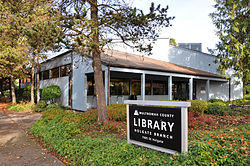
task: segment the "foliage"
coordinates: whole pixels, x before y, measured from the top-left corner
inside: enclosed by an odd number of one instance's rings
[[[229,100],[228,104],[232,104],[241,105],[250,105],[250,100],[246,99],[238,99],[230,101]]]
[[[206,112],[207,114],[220,115],[220,116],[227,115],[248,115],[250,114],[250,110],[249,107],[243,108],[245,107],[231,106],[231,107],[226,105],[222,105],[217,103],[213,103],[208,105],[208,108]]]
[[[57,108],[61,108],[62,106],[58,103],[54,103],[52,104],[48,104],[46,108],[46,109]]]
[[[248,84],[244,86],[244,91],[245,93],[243,94],[250,96],[250,84],[248,82]]]
[[[216,115],[221,115],[221,116],[226,112],[230,112],[232,111],[230,107],[228,106],[221,105],[216,103],[213,103],[208,105],[208,109],[207,109],[206,113]]]
[[[105,105],[105,97],[103,79],[100,54],[106,50],[102,49],[108,44],[112,44],[112,39],[119,39],[129,47],[131,47],[139,51],[147,54],[151,54],[153,40],[159,36],[159,32],[161,28],[170,26],[170,21],[174,18],[167,15],[168,7],[163,8],[159,5],[155,7],[153,2],[147,15],[141,10],[133,7],[127,2],[122,0],[110,1],[102,1],[102,2],[95,0],[90,1],[74,0],[59,0],[58,7],[62,13],[62,22],[66,32],[65,36],[62,40],[66,47],[74,49],[80,52],[80,55],[92,55],[93,59],[93,64],[96,94],[97,98],[98,121],[102,122],[107,120],[107,113]],[[144,38],[152,39],[151,41],[145,42]]]
[[[248,147],[249,133],[248,135],[249,128],[248,124],[241,126],[228,128],[224,128],[220,130],[210,131],[201,131],[191,130],[189,133],[189,151],[187,155],[170,155],[131,144],[127,144],[127,141],[119,138],[115,135],[105,133],[103,136],[100,132],[96,134],[96,127],[93,131],[89,131],[90,127],[83,117],[84,115],[86,119],[86,113],[80,114],[57,108],[51,108],[43,113],[42,119],[33,124],[30,131],[33,135],[41,140],[50,150],[54,150],[62,159],[66,163],[69,165],[153,165],[214,165],[249,165],[248,155],[249,153]],[[111,129],[114,127],[115,123],[113,125],[109,124],[103,126]],[[97,115],[96,110],[92,110],[88,111]],[[92,117],[89,113],[87,117]],[[96,123],[94,119],[93,123]]]
[[[250,108],[249,110],[250,107],[244,107],[246,108],[242,107],[235,107],[231,106],[232,111],[228,113],[231,115],[250,115]]]
[[[250,100],[250,94],[246,94],[245,96],[244,94],[244,99],[246,100]],[[250,92],[249,91],[249,93],[250,93]]]
[[[126,121],[126,105],[124,104],[112,104],[109,106],[107,106],[107,109],[108,117],[110,120],[119,121]]]
[[[42,99],[49,100],[57,98],[61,96],[61,90],[59,86],[55,85],[50,85],[52,86],[49,86],[43,89],[42,92]]]
[[[208,103],[209,102],[212,103],[219,102],[223,102],[221,103],[225,102],[221,99],[209,99]]]
[[[169,41],[169,45],[176,46],[177,46],[177,44],[174,38],[170,38]]]
[[[33,110],[34,106],[33,104],[27,103],[21,103],[19,104],[13,104],[7,107],[8,109],[13,111],[20,112],[31,112]]]
[[[52,0],[42,0],[44,1],[37,0],[33,0],[28,3],[31,7],[30,11],[26,15],[29,20],[26,25],[24,29],[24,35],[26,39],[26,42],[28,46],[29,55],[28,57],[29,63],[31,67],[31,81],[32,79],[31,88],[31,94],[30,92],[31,98],[31,103],[34,103],[35,98],[34,95],[34,88],[35,72],[35,68],[39,73],[39,61],[46,58],[46,54],[43,54],[55,47],[57,41],[60,35],[61,30],[60,23],[60,15],[59,11],[55,8]],[[38,88],[39,88],[37,85],[37,93],[39,93]],[[37,96],[37,99],[40,100],[40,96]],[[38,83],[39,85],[39,80]]]
[[[25,99],[30,99],[31,91],[31,86],[25,86],[27,87],[23,88],[23,94],[22,94]]]
[[[34,111],[36,112],[40,112],[44,111],[47,105],[44,100],[40,100],[36,105],[35,103]]]
[[[250,48],[249,41],[249,35],[250,20],[249,13],[250,15],[249,4],[249,0],[216,0],[215,6],[216,11],[210,14],[214,24],[218,30],[217,34],[218,34],[220,40],[217,46],[218,56],[220,64],[218,70],[223,71],[226,69],[232,68],[236,71],[233,75],[239,78],[243,78],[244,87],[246,86],[250,77],[250,69],[249,52]]]
[[[10,98],[3,96],[0,97],[0,102],[2,102],[6,103],[10,102]]]
[[[201,100],[192,100],[188,102],[191,102],[191,107],[190,107],[187,109],[191,112],[193,112],[198,115],[203,115],[204,113],[205,110],[206,112],[208,105],[209,104],[205,101]]]
[[[8,98],[10,98],[10,90],[5,90],[7,91],[4,91],[3,95]]]
[[[196,115],[192,112],[188,112],[188,126],[189,128],[193,128],[197,126],[211,125],[214,124],[214,120],[210,117],[206,116],[197,116],[199,117],[195,116]]]

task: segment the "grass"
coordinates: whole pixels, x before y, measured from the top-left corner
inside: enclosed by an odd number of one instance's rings
[[[196,124],[189,133],[189,151],[187,155],[170,155],[131,144],[127,144],[126,139],[126,123],[124,119],[125,105],[112,105],[108,107],[109,122],[105,124],[96,123],[96,109],[83,114],[65,110],[58,107],[47,109],[43,114],[42,118],[34,124],[30,130],[31,133],[50,149],[58,154],[63,162],[69,165],[249,165],[249,117],[241,116],[221,116],[209,115],[209,117],[221,119],[224,118],[222,125],[216,122],[212,124],[200,125],[200,123]],[[235,125],[229,124],[225,126],[224,121],[231,122]],[[237,119],[243,120],[245,123],[238,123]],[[117,113],[113,110],[118,110]],[[213,130],[210,129],[213,125]]]

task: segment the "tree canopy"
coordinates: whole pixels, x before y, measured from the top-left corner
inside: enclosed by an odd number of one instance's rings
[[[27,74],[27,65],[29,65],[28,67],[32,67],[32,76],[34,73],[34,65],[38,65],[39,61],[42,57],[42,53],[46,51],[53,46],[55,42],[58,37],[58,28],[60,31],[60,15],[58,11],[54,7],[53,1],[49,0],[32,0],[34,1],[26,0],[0,0],[0,34],[1,32],[0,41],[0,71],[2,77],[10,77],[12,80],[18,78],[23,78]],[[34,83],[34,78],[32,78],[32,87]],[[15,98],[13,91],[12,99]],[[30,98],[34,100],[34,96]],[[34,88],[31,88],[32,93]]]
[[[234,76],[244,79],[243,80],[244,85],[246,85],[250,79],[250,65],[249,52],[250,48],[249,43],[249,37],[250,27],[249,25],[250,21],[249,0],[216,0],[215,6],[216,11],[210,14],[214,24],[218,30],[217,34],[220,40],[217,46],[217,52],[219,60],[219,71],[225,71],[226,69],[233,68],[235,71]]]
[[[96,93],[97,99],[98,121],[103,121],[107,120],[107,116],[105,102],[105,97],[100,55],[103,47],[112,41],[112,39],[121,39],[125,44],[138,50],[149,54],[152,49],[152,43],[144,42],[144,38],[156,39],[158,37],[161,28],[170,26],[170,21],[174,18],[167,16],[168,6],[164,8],[159,5],[155,6],[153,2],[148,13],[146,15],[142,10],[130,6],[126,1],[120,0],[59,0],[57,4],[62,14],[62,19],[65,35],[61,41],[69,48],[77,49],[83,56],[86,52],[91,55],[92,55]]]

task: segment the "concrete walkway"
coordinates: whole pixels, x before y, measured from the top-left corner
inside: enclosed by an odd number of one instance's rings
[[[41,114],[37,113],[18,113],[7,111],[0,110],[0,166],[46,166],[50,165],[57,166],[65,166],[62,162],[52,155],[45,149],[44,149],[26,134],[29,129],[33,123],[41,117]]]

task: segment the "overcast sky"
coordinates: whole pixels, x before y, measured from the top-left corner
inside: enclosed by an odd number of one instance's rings
[[[133,5],[138,8],[148,11],[152,1],[156,4],[161,4],[164,8],[167,4],[169,7],[169,16],[175,16],[175,18],[172,22],[172,27],[163,30],[160,37],[171,37],[175,39],[177,43],[202,43],[202,51],[207,53],[207,47],[211,48],[215,48],[215,44],[217,43],[218,39],[215,33],[216,28],[213,24],[211,18],[207,15],[214,11],[213,4],[214,6],[214,0],[134,0]]]

